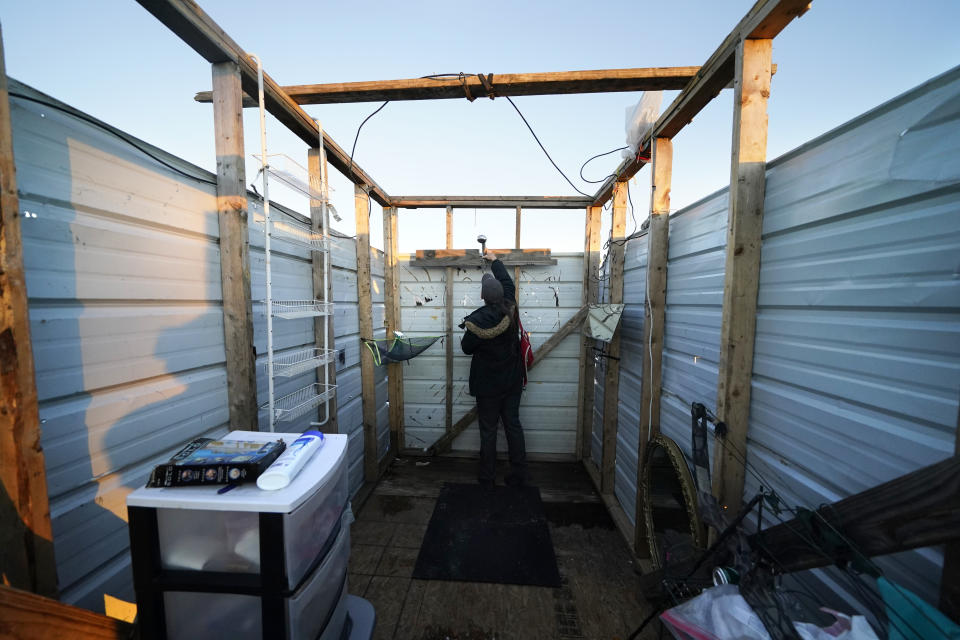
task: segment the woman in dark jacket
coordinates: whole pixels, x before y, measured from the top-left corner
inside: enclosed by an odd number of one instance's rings
[[[519,418],[519,407],[522,389],[522,367],[517,319],[516,286],[501,261],[486,253],[483,258],[492,261],[492,274],[484,274],[481,283],[481,296],[486,304],[468,315],[460,326],[466,330],[461,342],[462,352],[472,356],[469,383],[469,393],[476,397],[481,442],[478,475],[479,483],[492,488],[495,480],[497,423],[502,420],[507,440],[511,469],[506,481],[508,485],[517,486],[523,485],[526,479],[526,462],[524,436]]]

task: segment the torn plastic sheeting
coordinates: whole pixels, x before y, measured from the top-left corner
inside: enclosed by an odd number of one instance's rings
[[[642,141],[650,132],[659,115],[662,101],[662,91],[648,91],[643,93],[637,104],[626,109],[626,119],[625,124],[627,149],[622,152],[624,158],[632,158],[639,150],[639,146]]]
[[[724,584],[705,590],[698,596],[661,614],[661,619],[675,638],[702,640],[713,640],[719,638],[737,638],[745,640],[769,640],[770,636],[757,615],[739,592],[738,585]],[[864,616],[850,616],[824,608],[820,610],[833,615],[837,622],[823,629],[811,623],[793,621],[793,625],[802,640],[879,640]]]
[[[588,313],[588,321],[586,325],[586,332],[589,337],[607,342],[611,340],[619,323],[622,312],[624,308],[624,304],[601,304],[599,305],[590,305]]]
[[[951,183],[960,180],[960,157],[954,152],[960,145],[960,95],[954,94],[914,124],[901,132],[894,151],[889,172],[890,179],[899,180],[918,180],[939,183]]]

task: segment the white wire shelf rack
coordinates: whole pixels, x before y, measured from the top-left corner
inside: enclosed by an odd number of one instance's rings
[[[274,400],[274,420],[281,422],[289,421],[303,415],[328,400],[334,397],[337,385],[327,385],[320,383],[314,383]],[[269,404],[260,407],[268,409]]]
[[[275,377],[282,377],[289,378],[322,366],[334,360],[337,354],[336,350],[313,348],[308,348],[289,353],[283,354],[273,357],[273,372]],[[264,368],[268,369],[269,365],[264,363]]]
[[[309,224],[292,218],[281,212],[271,212],[270,231],[271,237],[315,251],[329,251],[329,238],[321,233],[312,230]],[[263,214],[255,213],[253,222],[262,228],[266,222]]]
[[[271,309],[273,317],[288,319],[327,316],[333,315],[333,303],[324,302],[316,300],[276,300],[272,300]],[[266,303],[263,299],[258,302],[261,309],[265,309]]]
[[[267,172],[270,177],[274,178],[286,186],[309,198],[323,201],[323,195],[321,185],[311,183],[308,170],[285,154],[266,154]],[[253,153],[254,158],[261,162],[262,155]],[[328,190],[333,190],[331,186]]]

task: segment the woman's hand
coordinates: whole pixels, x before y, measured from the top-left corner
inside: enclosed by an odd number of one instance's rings
[[[497,258],[495,254],[492,251],[488,250],[486,252],[482,254],[483,259],[487,261],[492,262],[496,260]]]

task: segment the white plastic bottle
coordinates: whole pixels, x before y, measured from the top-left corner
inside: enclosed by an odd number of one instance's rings
[[[323,445],[324,439],[323,433],[311,430],[305,432],[284,451],[257,479],[257,486],[262,490],[277,490],[285,488],[313,455]]]

